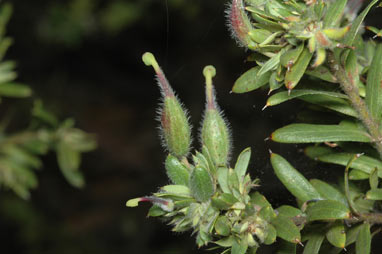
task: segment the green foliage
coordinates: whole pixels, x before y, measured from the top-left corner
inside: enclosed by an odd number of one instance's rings
[[[336,183],[315,179],[309,180],[280,155],[271,152],[270,160],[276,176],[284,186],[296,199],[296,207],[284,205],[276,209],[258,191],[251,193],[252,188],[258,187],[257,182],[252,180],[247,172],[251,151],[247,148],[240,154],[234,168],[230,167],[227,158],[229,140],[226,121],[213,120],[213,127],[202,127],[202,153],[196,152],[191,164],[185,156],[181,157],[176,172],[184,178],[188,176],[188,186],[186,180],[180,181],[191,191],[159,192],[152,196],[128,201],[127,206],[137,206],[137,201],[152,201],[154,210],[163,209],[157,214],[168,220],[174,231],[183,231],[191,229],[197,234],[196,241],[199,247],[212,242],[225,249],[222,253],[254,253],[261,250],[261,244],[273,244],[277,237],[281,239],[278,253],[296,253],[297,245],[306,242],[302,253],[337,253],[355,243],[355,253],[371,254],[371,242],[375,232],[380,232],[382,189],[378,178],[382,178],[382,142],[381,45],[373,41],[363,41],[361,25],[368,13],[378,1],[374,0],[356,17],[355,11],[347,8],[348,1],[330,1],[232,0],[227,15],[230,30],[238,43],[250,51],[249,59],[256,64],[237,79],[232,89],[235,93],[249,92],[268,85],[270,93],[279,90],[268,98],[265,108],[283,103],[297,98],[311,105],[309,113],[315,117],[317,111],[324,111],[334,119],[330,124],[319,118],[314,122],[291,123],[274,131],[269,138],[278,143],[313,144],[305,148],[305,154],[319,163],[331,163],[343,171],[343,178]],[[207,110],[204,121],[209,121],[208,110],[213,110],[220,120],[211,81],[214,74],[206,75]],[[379,37],[379,28],[369,27]],[[172,175],[168,173],[171,181],[178,182]]]
[[[51,113],[44,108],[40,100],[35,100],[34,105],[31,111],[31,120],[27,127],[10,133],[6,131],[7,125],[14,115],[5,116],[0,125],[0,186],[5,189],[9,189],[13,191],[22,198],[27,199],[30,197],[30,190],[36,188],[38,184],[37,177],[35,171],[40,170],[43,166],[40,157],[51,151],[56,151],[58,164],[63,175],[70,184],[76,187],[80,187],[84,186],[84,181],[82,173],[79,170],[81,159],[81,153],[90,151],[94,149],[96,145],[93,137],[81,130],[74,127],[74,121],[70,119],[61,122]],[[32,91],[29,86],[15,82],[17,75],[14,62],[2,59],[11,43],[11,39],[5,36],[5,27],[11,15],[12,9],[11,5],[2,3],[0,11],[0,96],[14,98],[30,98],[32,95]]]

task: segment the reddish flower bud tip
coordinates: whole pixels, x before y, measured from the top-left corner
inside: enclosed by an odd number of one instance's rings
[[[217,104],[216,102],[214,89],[212,83],[212,79],[216,74],[216,69],[211,65],[207,66],[203,69],[203,75],[205,76],[206,84],[206,91],[207,105],[208,109],[217,109]]]

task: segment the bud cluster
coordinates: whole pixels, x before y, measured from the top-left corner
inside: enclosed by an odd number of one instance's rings
[[[330,1],[318,0],[312,1],[284,0],[232,0],[227,13],[228,24],[233,36],[241,45],[256,53],[253,58],[261,68],[258,73],[259,77],[268,73],[273,73],[267,77],[272,77],[273,82],[283,83],[289,91],[293,89],[301,78],[303,73],[308,69],[324,68],[327,52],[338,47],[348,47],[341,42],[350,28],[349,15],[344,15],[347,1]],[[268,58],[264,62],[264,55]]]
[[[152,54],[146,52],[143,57],[144,64],[153,66],[163,97],[160,111],[160,120],[164,145],[169,153],[165,162],[165,168],[171,184],[161,187],[159,191],[150,196],[132,199],[127,202],[127,206],[132,207],[137,206],[139,202],[149,202],[153,203],[148,216],[164,218],[173,227],[172,231],[179,232],[191,230],[196,234],[196,244],[200,247],[212,242],[222,248],[234,251],[237,248],[254,251],[262,244],[272,244],[276,239],[276,230],[271,220],[277,217],[276,213],[266,199],[258,192],[250,194],[251,190],[257,186],[258,180],[252,180],[247,171],[251,153],[249,148],[245,149],[239,156],[234,168],[229,167],[229,159],[231,147],[231,138],[229,128],[216,101],[215,91],[211,80],[217,72],[213,66],[206,66],[203,71],[206,81],[206,106],[200,130],[201,152],[196,151],[192,157],[192,164],[187,160],[191,142],[190,128],[186,113]]]

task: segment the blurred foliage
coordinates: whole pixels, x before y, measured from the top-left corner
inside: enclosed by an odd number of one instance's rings
[[[25,128],[9,133],[6,130],[11,121],[19,115],[6,115],[0,124],[0,184],[3,188],[13,190],[16,194],[25,199],[30,198],[30,190],[37,187],[38,183],[35,171],[41,169],[43,164],[39,156],[46,155],[51,149],[57,153],[57,160],[63,175],[70,184],[76,187],[84,187],[84,179],[79,169],[81,158],[81,153],[93,150],[96,146],[94,138],[81,130],[74,128],[74,122],[70,119],[61,122],[51,113],[46,110],[40,100],[35,100],[30,116],[30,121]],[[8,61],[2,59],[9,46],[11,45],[11,39],[4,36],[5,32],[5,27],[12,13],[12,7],[8,4],[2,4],[0,12],[0,97],[27,98],[32,96],[32,90],[26,85],[13,82],[18,77],[14,69],[15,66],[14,62]],[[17,109],[11,113],[18,113]]]

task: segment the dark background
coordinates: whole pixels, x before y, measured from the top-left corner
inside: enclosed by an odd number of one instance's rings
[[[190,233],[176,234],[170,232],[170,228],[157,219],[145,218],[149,205],[143,205],[137,208],[126,208],[125,203],[128,199],[149,194],[168,183],[163,164],[166,154],[161,147],[157,132],[156,110],[160,94],[154,80],[153,70],[142,63],[141,56],[146,50],[154,53],[173,87],[190,112],[195,138],[204,107],[204,81],[202,70],[205,65],[212,64],[217,68],[217,76],[214,80],[220,105],[232,126],[234,145],[233,159],[247,146],[251,146],[253,151],[250,170],[251,175],[261,179],[262,185],[260,189],[276,207],[282,203],[293,203],[293,199],[274,176],[268,160],[268,148],[284,155],[309,178],[316,177],[327,179],[340,174],[342,169],[331,168],[306,160],[294,145],[282,145],[263,140],[274,130],[296,119],[295,112],[303,107],[300,103],[294,102],[262,111],[266,98],[267,91],[258,91],[242,95],[229,94],[234,82],[242,73],[254,65],[245,61],[247,54],[242,48],[238,48],[230,37],[225,24],[226,1],[186,0],[60,0],[13,0],[14,14],[8,27],[8,35],[14,38],[14,43],[6,58],[18,61],[19,81],[30,85],[34,91],[34,98],[42,98],[47,108],[63,118],[71,116],[76,119],[77,126],[96,135],[99,146],[97,150],[84,156],[82,167],[88,185],[82,190],[71,188],[61,176],[53,154],[44,157],[44,169],[38,173],[40,182],[38,189],[32,192],[31,201],[22,201],[12,193],[2,191],[0,198],[0,252],[17,254],[54,253],[90,253],[95,254],[122,253],[206,253],[205,250],[198,250]],[[15,101],[13,105],[27,107],[31,105],[32,98],[29,104]],[[196,137],[193,146],[199,148],[198,141]]]

